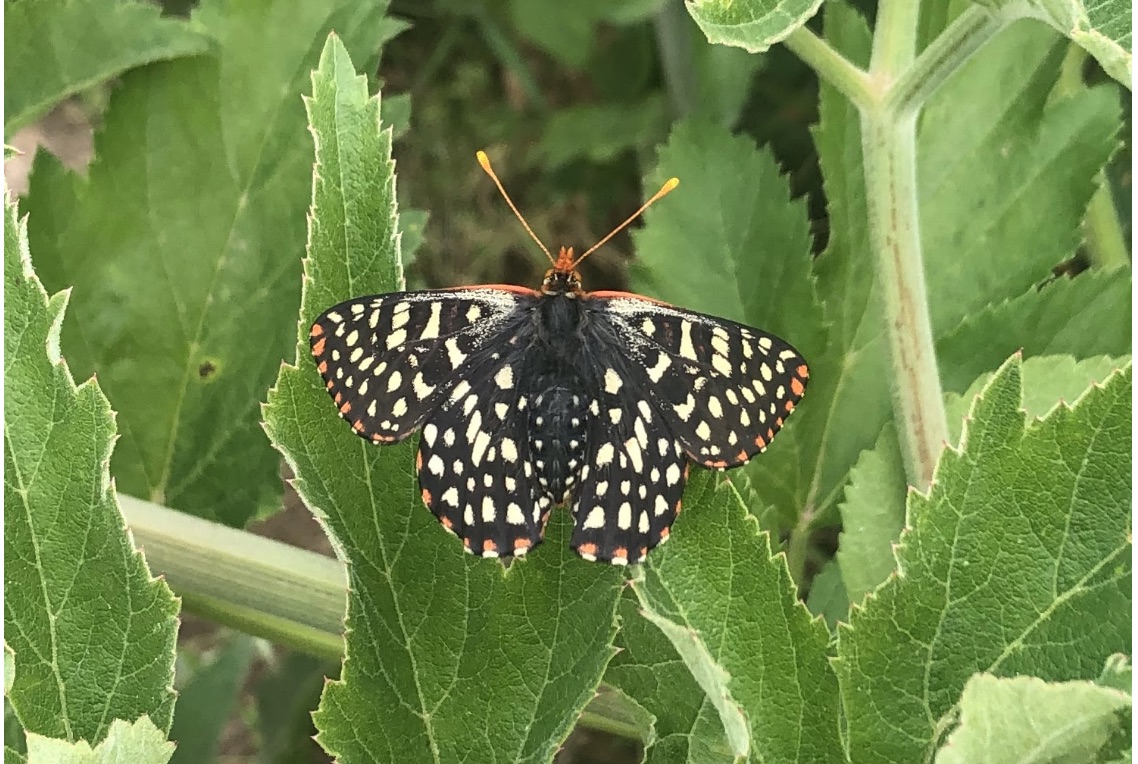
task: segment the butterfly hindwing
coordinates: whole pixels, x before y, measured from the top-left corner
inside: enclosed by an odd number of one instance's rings
[[[741,465],[766,448],[803,395],[809,374],[805,361],[796,349],[778,337],[737,323],[627,295],[612,294],[590,300],[596,318],[608,326],[621,343],[623,357],[613,362],[631,386],[643,392],[692,460],[714,469]]]
[[[508,329],[518,307],[532,291],[491,288],[393,293],[349,300],[326,311],[311,325],[310,347],[320,373],[341,414],[359,435],[375,442],[391,443],[405,439],[443,402],[459,378],[471,372],[469,365],[479,359],[481,350]]]
[[[488,364],[485,372],[455,384],[442,407],[428,415],[420,441],[417,468],[423,499],[446,528],[462,538],[467,551],[487,557],[522,556],[541,541],[552,502],[538,484],[528,437],[528,415],[512,375],[518,359],[507,354]]]
[[[596,399],[591,403],[588,436],[589,447],[582,470],[582,480],[570,503],[575,521],[571,545],[584,559],[607,561],[616,564],[633,564],[642,560],[648,551],[667,539],[671,526],[679,511],[688,473],[688,459],[682,445],[669,431],[645,394],[618,376],[614,363],[604,363],[604,356],[596,372]]]

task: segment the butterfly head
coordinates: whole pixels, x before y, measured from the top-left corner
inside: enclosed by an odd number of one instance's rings
[[[542,294],[553,295],[562,294],[577,295],[583,291],[580,273],[574,267],[576,263],[572,248],[561,247],[557,258],[554,262],[554,267],[546,271],[541,288]]]

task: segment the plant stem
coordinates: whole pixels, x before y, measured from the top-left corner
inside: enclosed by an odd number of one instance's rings
[[[814,518],[814,512],[807,506],[800,514],[794,528],[790,531],[787,542],[786,555],[788,570],[795,585],[801,591],[805,585],[806,566],[810,550],[811,528]]]
[[[692,42],[691,21],[684,4],[684,0],[666,0],[654,16],[653,25],[660,52],[661,61],[673,117],[680,120],[696,111],[698,103],[697,91],[698,87],[692,57]]]
[[[339,658],[343,651],[342,629],[347,590],[344,566],[337,560],[239,530],[217,524],[119,493],[119,503],[137,544],[144,552],[153,574],[163,576],[175,593],[181,597],[187,611],[289,647],[326,658]]]
[[[1083,225],[1088,255],[1094,268],[1104,270],[1110,270],[1130,264],[1130,251],[1118,215],[1109,181],[1104,172],[1100,172],[1098,178],[1098,186],[1089,203]]]
[[[878,285],[881,292],[890,365],[894,414],[909,484],[923,491],[929,486],[937,460],[949,434],[934,347],[925,281],[919,226],[916,167],[916,113],[903,117],[886,110],[862,116],[862,136],[870,244],[875,257]]]
[[[869,72],[886,87],[891,87],[900,76],[909,69],[915,59],[918,24],[920,13],[920,0],[879,0]]]
[[[815,71],[818,77],[834,87],[860,108],[870,107],[879,97],[867,73],[836,51],[824,40],[805,26],[801,26],[782,41],[786,46]]]
[[[886,100],[886,106],[899,114],[906,114],[923,106],[933,92],[958,70],[964,62],[1006,25],[1008,21],[1004,16],[994,13],[980,5],[971,5],[952,21],[900,75],[896,82],[889,90]]]
[[[916,154],[917,110],[899,111],[890,107],[888,98],[862,113],[862,144],[870,246],[875,258],[878,286],[881,293],[894,413],[908,482],[920,490],[927,489],[948,433],[933,338],[924,272],[917,189]],[[889,91],[914,64],[920,3],[916,0],[882,0],[878,12],[869,74]]]

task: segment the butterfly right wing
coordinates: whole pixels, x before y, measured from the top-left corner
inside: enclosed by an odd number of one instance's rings
[[[316,365],[341,415],[360,436],[377,443],[394,443],[407,438],[445,399],[462,376],[475,373],[472,365],[484,361],[494,340],[508,332],[512,324],[524,321],[526,305],[536,298],[534,291],[517,287],[496,287],[394,293],[357,298],[336,305],[319,316],[310,329],[310,346]]]

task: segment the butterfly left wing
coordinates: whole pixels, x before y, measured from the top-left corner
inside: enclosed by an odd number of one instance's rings
[[[504,287],[394,293],[358,298],[334,306],[319,316],[310,329],[310,346],[315,362],[340,413],[358,435],[380,444],[402,441],[422,424],[428,413],[440,405],[460,378],[477,374],[471,365],[478,363],[495,338],[507,336],[512,324],[524,319],[524,306],[534,298],[532,290]]]
[[[802,396],[810,373],[805,361],[794,347],[774,335],[731,321],[673,307],[627,294],[595,292],[588,296],[595,342],[606,341],[599,333],[605,330],[624,350],[611,361],[616,373],[650,402],[692,460],[711,468],[723,469],[740,465],[766,449]]]

